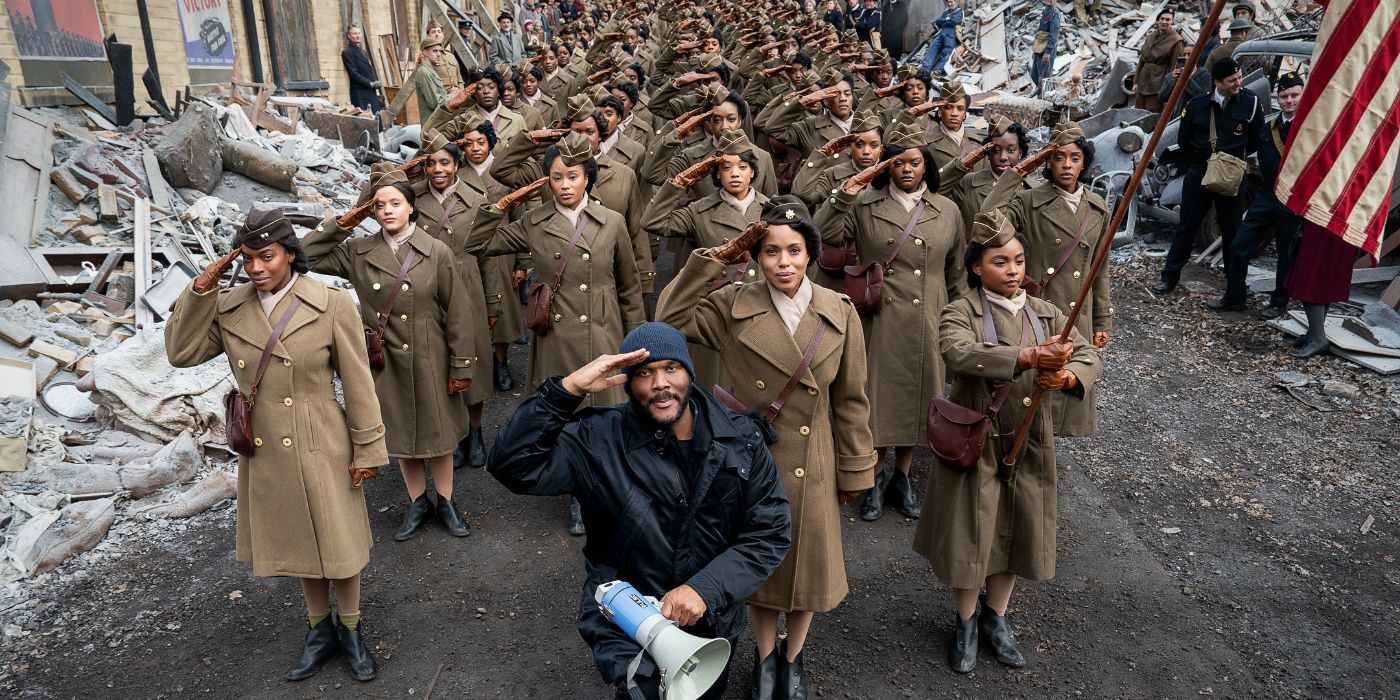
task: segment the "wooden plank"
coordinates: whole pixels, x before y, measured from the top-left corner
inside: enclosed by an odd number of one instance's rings
[[[27,351],[31,357],[46,356],[56,361],[60,366],[68,367],[78,359],[78,353],[54,344],[48,341],[40,339],[32,342]]]
[[[981,90],[987,91],[1000,89],[1007,84],[1009,77],[1006,49],[1004,15],[998,14],[983,22],[979,30],[980,51],[993,62],[983,68],[982,73]]]
[[[1381,302],[1393,308],[1400,309],[1400,278],[1397,278],[1389,285],[1381,297]]]
[[[35,236],[44,223],[52,165],[51,147],[53,136],[53,126],[50,120],[18,108],[12,107],[5,143],[3,162],[0,167],[0,211],[5,213],[3,232],[26,246],[33,242]]]
[[[171,202],[169,194],[169,187],[161,174],[159,163],[151,149],[145,148],[142,154],[143,165],[154,203],[157,207],[167,210],[171,209]]]
[[[1389,281],[1400,275],[1400,267],[1392,266],[1393,267],[1353,269],[1350,283],[1353,285]]]
[[[88,195],[89,189],[80,182],[68,168],[55,168],[50,173],[50,179],[71,202],[75,204],[79,203]]]
[[[382,128],[386,128],[393,123],[400,113],[408,103],[416,88],[415,83],[411,80],[406,80],[394,95],[392,101],[387,108],[383,111],[381,124]]]
[[[117,116],[102,100],[65,72],[62,76],[62,81],[66,90],[90,108],[113,126],[108,130],[115,130],[115,125],[117,121]]]
[[[151,241],[151,212],[149,199],[138,198],[135,203],[135,227],[133,233],[135,245],[135,288],[134,298],[138,300],[144,295],[151,285],[152,268],[151,261],[152,246]],[[149,326],[154,320],[153,312],[143,304],[135,303],[137,328]]]
[[[117,201],[116,188],[110,185],[104,184],[98,187],[99,219],[103,221],[114,222],[119,218],[121,211]]]

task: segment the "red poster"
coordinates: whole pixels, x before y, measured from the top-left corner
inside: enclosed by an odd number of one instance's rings
[[[16,41],[20,58],[49,59],[105,60],[102,28],[95,0],[6,0],[11,27]]]

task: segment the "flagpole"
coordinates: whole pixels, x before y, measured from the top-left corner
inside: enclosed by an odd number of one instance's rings
[[[1118,200],[1111,223],[1098,242],[1090,269],[1072,306],[1059,338],[1059,342],[1067,342],[1094,282],[1107,259],[1113,238],[1128,213],[1130,200],[1134,196],[1165,129],[1180,102],[1209,37],[1206,29],[1215,28],[1226,4],[1226,0],[1214,0],[1210,15],[1202,26],[1202,31],[1191,51],[1181,74],[1177,79],[1144,151],[1144,157],[1139,160],[1125,188],[1123,196]],[[1007,481],[1014,477],[1018,458],[1026,442],[1044,391],[1037,387],[1033,392],[1030,405],[1018,429],[1010,450],[1004,456],[998,471],[1000,479]]]

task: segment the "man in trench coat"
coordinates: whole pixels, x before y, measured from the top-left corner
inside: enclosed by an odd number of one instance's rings
[[[744,602],[781,564],[789,546],[791,519],[788,501],[765,441],[766,425],[725,408],[700,386],[692,384],[694,373],[683,335],[669,325],[652,322],[633,330],[622,342],[620,355],[603,355],[566,377],[551,376],[522,404],[498,435],[486,468],[514,493],[537,495],[573,494],[580,502],[589,537],[583,549],[586,576],[581,594],[578,630],[590,648],[602,679],[618,688],[618,698],[627,698],[627,668],[642,648],[602,614],[594,598],[598,585],[615,580],[629,581],[639,592],[661,599],[661,613],[698,637],[724,637],[734,644],[748,622]],[[624,404],[578,411],[587,394],[624,383],[630,400]],[[649,656],[642,656],[634,678],[645,697],[655,697],[659,673]],[[722,697],[728,670],[704,697]]]

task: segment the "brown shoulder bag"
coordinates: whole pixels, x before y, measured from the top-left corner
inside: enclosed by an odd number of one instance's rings
[[[228,446],[242,456],[252,456],[255,450],[250,420],[250,413],[255,403],[258,387],[265,373],[274,349],[295,311],[299,308],[302,300],[295,296],[272,332],[266,344],[256,371],[254,381],[246,398],[236,387],[224,397],[226,413],[226,430]]]
[[[889,256],[884,262],[874,261],[863,266],[851,265],[844,268],[845,277],[843,291],[851,300],[859,313],[864,316],[872,316],[880,311],[882,298],[884,273],[897,257],[919,219],[925,207],[925,202],[921,199],[912,212],[912,216],[902,231]]]
[[[538,336],[547,335],[551,327],[551,308],[553,295],[558,291],[562,283],[562,277],[575,251],[577,242],[587,223],[587,215],[581,211],[574,231],[563,254],[552,283],[537,282],[529,290],[525,321],[526,327]]]

